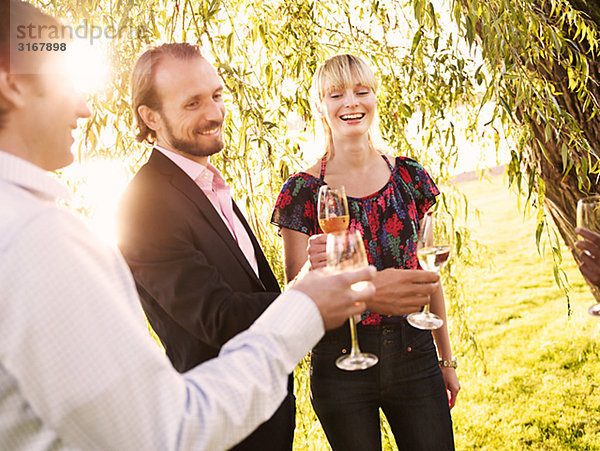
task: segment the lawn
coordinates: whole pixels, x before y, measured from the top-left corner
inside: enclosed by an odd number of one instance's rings
[[[481,222],[470,223],[475,236],[489,247],[489,261],[474,270],[470,279],[464,281],[469,292],[473,294],[470,315],[480,343],[484,350],[487,373],[483,371],[482,365],[465,355],[461,360],[460,376],[462,385],[461,398],[453,414],[458,449],[600,449],[600,347],[598,343],[600,322],[585,312],[592,298],[570,255],[564,248],[564,268],[571,284],[570,294],[572,314],[568,316],[565,295],[555,286],[550,253],[543,259],[537,252],[534,238],[535,220],[524,218],[518,209],[516,197],[508,192],[503,177],[495,177],[487,181],[470,182],[460,186],[474,206],[482,210]]]
[[[535,242],[535,220],[525,218],[518,208],[517,197],[509,193],[501,175],[488,180],[467,182],[460,185],[470,202],[481,211],[480,222],[471,214],[470,226],[475,237],[488,248],[481,261],[462,282],[471,296],[468,313],[469,321],[483,350],[483,362],[470,353],[459,355],[459,376],[462,387],[453,415],[456,449],[521,450],[600,449],[600,349],[599,340],[600,321],[586,314],[586,308],[593,300],[567,250],[563,248],[564,260],[563,267],[571,283],[570,298],[572,313],[568,315],[567,302],[563,292],[555,285],[550,254],[543,259],[537,252]],[[310,408],[306,388],[305,364],[297,374],[299,393],[295,450],[324,450],[328,448],[321,429]],[[384,430],[385,449],[396,449],[387,438]]]

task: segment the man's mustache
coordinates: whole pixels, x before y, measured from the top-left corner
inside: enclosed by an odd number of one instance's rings
[[[197,133],[203,133],[214,129],[219,127],[222,125],[222,121],[212,121],[202,126],[204,127],[195,129],[196,134]]]

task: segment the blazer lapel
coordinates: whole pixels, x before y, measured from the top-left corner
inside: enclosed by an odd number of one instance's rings
[[[267,287],[267,291],[280,291],[279,284],[256,238],[244,216],[239,209],[235,202],[233,202],[233,209],[236,214],[249,235],[251,241],[255,252],[255,256],[257,260],[261,282]]]
[[[154,149],[147,163],[157,168],[160,172],[169,177],[171,185],[192,201],[197,207],[208,223],[219,235],[232,253],[248,273],[262,288],[266,290],[265,286],[261,280],[257,276],[239,247],[236,241],[218,213],[210,201],[196,183],[172,161],[158,150]],[[253,233],[249,232],[250,237],[254,245],[256,241]],[[242,223],[247,226],[245,219]],[[235,203],[233,203],[235,210],[236,208]]]

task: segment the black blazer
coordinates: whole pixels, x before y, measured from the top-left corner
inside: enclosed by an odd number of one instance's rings
[[[119,247],[132,271],[143,307],[150,323],[164,345],[167,354],[176,369],[183,372],[217,355],[221,346],[233,336],[249,327],[252,323],[280,293],[280,288],[254,235],[234,202],[233,207],[252,240],[259,268],[260,278],[256,275],[218,213],[199,187],[176,164],[154,148],[148,162],[138,171],[126,190],[119,205]]]

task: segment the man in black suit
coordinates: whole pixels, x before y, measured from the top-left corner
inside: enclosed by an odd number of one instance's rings
[[[132,105],[139,129],[138,140],[152,143],[154,148],[147,163],[140,169],[126,190],[119,208],[119,247],[133,273],[143,306],[150,323],[164,345],[167,354],[177,370],[183,372],[217,355],[222,345],[233,336],[249,327],[280,293],[278,284],[256,239],[243,216],[229,195],[229,189],[219,173],[209,162],[209,156],[223,149],[222,131],[225,109],[222,97],[223,85],[212,65],[202,57],[198,48],[189,44],[166,44],[147,51],[138,59],[132,75]],[[234,449],[290,450],[292,446],[295,407],[291,375],[288,395],[274,415]]]

